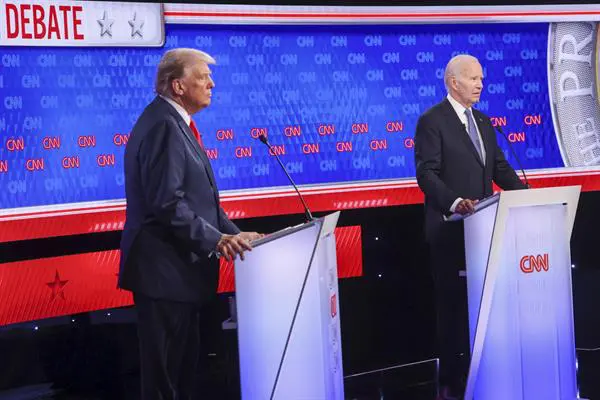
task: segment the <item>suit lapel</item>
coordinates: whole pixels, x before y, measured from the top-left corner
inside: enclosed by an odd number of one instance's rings
[[[178,126],[183,135],[200,159],[207,174],[210,183],[214,189],[215,195],[218,202],[218,192],[214,176],[210,162],[206,154],[194,136],[190,128],[175,109],[163,99],[157,96],[155,100],[162,103],[165,109],[175,117],[178,123]]]
[[[202,158],[202,154],[203,152],[198,142],[195,138],[190,128],[182,118],[180,114],[167,102],[158,95],[154,101],[162,102],[163,106],[177,121],[179,127],[183,133],[185,138],[200,157]]]
[[[467,128],[463,124],[456,113],[449,101],[446,98],[443,102],[444,106],[444,111],[447,117],[446,120],[449,121],[449,128],[454,130],[456,134],[464,144],[470,150],[472,154],[481,166],[484,167],[483,162],[468,133]],[[481,127],[478,125],[481,133]],[[487,151],[487,145],[486,147],[486,153]],[[482,137],[484,136],[482,132]]]
[[[203,153],[198,142],[193,135],[189,126],[184,121],[180,119],[178,122],[179,127],[187,140],[194,149],[198,155],[202,158],[202,153]]]
[[[189,141],[201,160],[207,173],[208,178],[211,184],[217,193],[215,180],[210,161],[204,150],[200,146],[198,142],[193,135],[189,126],[183,120],[179,120],[178,124],[180,128],[183,132],[187,140]]]

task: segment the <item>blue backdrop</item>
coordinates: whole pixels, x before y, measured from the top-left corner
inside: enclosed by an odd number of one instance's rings
[[[202,132],[221,190],[262,188],[288,184],[284,176],[256,135],[265,131],[298,184],[313,184],[414,177],[412,139],[418,116],[446,95],[442,77],[445,64],[454,54],[469,53],[478,57],[484,67],[485,88],[479,108],[510,133],[525,169],[564,167],[553,128],[547,85],[548,24],[508,24],[317,26],[231,26],[167,25],[166,48],[2,48],[0,76],[2,111],[0,118],[0,204],[2,208],[124,198],[122,158],[129,131],[145,105],[152,100],[156,64],[167,47],[195,47],[215,56],[213,104],[194,117]],[[498,137],[500,147],[507,148],[503,138]]]

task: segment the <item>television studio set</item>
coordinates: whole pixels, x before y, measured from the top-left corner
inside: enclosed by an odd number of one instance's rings
[[[155,1],[2,0],[0,8],[0,399],[122,400],[600,400],[600,258],[596,253],[600,223],[600,4],[591,1],[367,0],[204,0]]]

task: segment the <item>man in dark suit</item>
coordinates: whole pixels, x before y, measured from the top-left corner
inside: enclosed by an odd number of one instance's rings
[[[415,136],[415,156],[417,181],[425,196],[425,229],[435,282],[440,366],[440,399],[458,398],[464,386],[468,364],[469,345],[466,291],[466,279],[459,276],[459,271],[464,270],[465,261],[462,223],[445,222],[445,218],[453,213],[468,214],[473,212],[477,201],[493,194],[493,181],[505,191],[526,188],[507,161],[497,143],[494,129],[488,117],[471,106],[479,101],[483,86],[483,74],[481,65],[476,58],[468,55],[459,55],[450,60],[445,70],[445,84],[448,91],[447,98],[426,111],[419,119]]]
[[[138,331],[141,359],[142,400],[179,400],[196,398],[195,388],[197,384],[200,353],[199,323],[203,305],[216,295],[218,280],[218,253],[229,259],[239,256],[243,259],[245,251],[251,250],[250,241],[261,236],[254,232],[241,232],[220,207],[219,195],[212,169],[202,144],[201,137],[191,116],[210,104],[213,82],[209,65],[216,61],[208,54],[192,49],[177,49],[166,52],[158,66],[156,85],[157,97],[147,106],[132,129],[125,153],[126,221],[121,241],[120,288],[132,291],[138,315]]]

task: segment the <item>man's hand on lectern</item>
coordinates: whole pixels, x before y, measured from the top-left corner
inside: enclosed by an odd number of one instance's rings
[[[472,214],[475,210],[475,206],[478,202],[478,200],[476,200],[464,199],[460,201],[456,207],[455,212],[464,215]]]
[[[260,233],[254,232],[240,232],[240,234],[239,235],[247,241],[249,242],[260,239],[261,238],[265,236],[265,235]]]
[[[216,250],[224,257],[229,261],[231,261],[235,259],[238,254],[241,260],[244,260],[244,251],[251,251],[252,247],[249,241],[244,237],[242,233],[235,235],[223,234],[220,239],[217,245]]]

